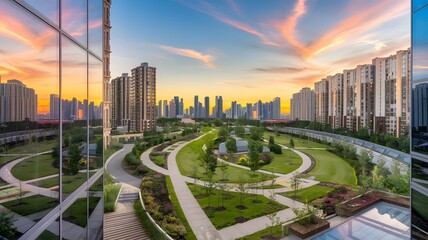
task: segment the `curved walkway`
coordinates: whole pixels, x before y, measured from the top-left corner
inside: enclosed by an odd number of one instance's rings
[[[141,181],[141,179],[133,176],[127,173],[122,167],[122,160],[124,159],[125,155],[132,151],[133,145],[134,144],[125,144],[122,150],[118,150],[121,152],[117,152],[117,154],[111,156],[111,157],[106,164],[106,168],[109,174],[116,179],[117,183],[118,182],[126,183],[134,187],[139,188]]]
[[[22,191],[28,191],[52,198],[58,198],[60,194],[56,191],[54,191],[49,189],[36,186],[29,184],[28,181],[22,181],[14,177],[11,172],[12,168],[19,163],[29,158],[40,155],[46,154],[51,152],[52,151],[47,151],[45,152],[38,153],[36,154],[32,154],[15,160],[10,162],[3,166],[0,170],[0,177],[5,181],[16,186],[21,186]]]

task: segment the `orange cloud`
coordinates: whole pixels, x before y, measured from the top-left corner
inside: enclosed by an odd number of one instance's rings
[[[281,24],[277,24],[277,26],[280,31],[285,39],[299,52],[300,52],[304,51],[304,47],[302,43],[299,42],[296,38],[296,28],[298,21],[306,12],[306,5],[305,7],[306,0],[298,0],[294,7],[292,15],[288,16]]]
[[[160,48],[174,54],[191,58],[198,60],[204,63],[207,67],[212,68],[216,68],[216,67],[213,63],[214,57],[208,54],[203,54],[197,51],[190,49],[177,48],[169,46],[161,45]]]

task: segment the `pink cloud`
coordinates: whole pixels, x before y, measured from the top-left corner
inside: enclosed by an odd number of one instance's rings
[[[160,48],[171,53],[178,55],[195,59],[200,61],[204,63],[207,67],[212,68],[216,68],[216,67],[213,63],[214,57],[208,54],[204,54],[200,52],[190,49],[178,48],[169,46],[161,45]]]

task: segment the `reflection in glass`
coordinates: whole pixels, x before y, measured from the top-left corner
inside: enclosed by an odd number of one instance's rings
[[[87,45],[87,0],[62,0],[61,3],[62,13],[61,11],[62,25],[62,29],[66,31],[71,37],[75,38],[78,42],[82,44],[86,47]]]
[[[32,7],[48,18],[56,24],[58,25],[59,23],[59,0],[23,0],[27,3]]]
[[[428,153],[428,83],[423,83],[413,84],[412,89],[412,149],[415,151]]]
[[[414,178],[426,181],[427,181],[428,184],[428,162],[423,161],[413,158],[412,159],[412,178]]]
[[[425,195],[415,190],[412,190],[412,225],[417,227],[418,228],[423,230],[427,230],[428,228],[428,210],[426,204],[428,201],[428,196]],[[415,235],[415,232],[412,232],[413,235]]]
[[[12,239],[26,231],[40,220],[47,213],[58,205],[59,194],[57,190],[58,185],[59,157],[57,145],[59,132],[58,123],[59,118],[50,116],[52,111],[59,111],[59,107],[52,106],[50,96],[59,94],[58,32],[45,24],[12,1],[0,1],[0,21],[3,25],[0,29],[0,135],[0,195],[2,199],[1,205],[16,214],[25,217],[28,221],[27,228],[20,228],[15,237],[8,236]],[[58,233],[60,229],[55,227],[50,230]],[[9,184],[11,187],[2,187]]]
[[[415,13],[412,16],[413,25],[412,30],[412,37],[413,59],[413,82],[426,81],[428,80],[428,35],[428,31],[424,31],[428,25],[428,6]]]
[[[88,5],[89,9],[88,14],[89,19],[88,26],[89,41],[88,46],[91,51],[95,53],[98,57],[102,58],[102,39],[103,35],[102,15],[103,13],[102,0],[92,0],[88,2]]]

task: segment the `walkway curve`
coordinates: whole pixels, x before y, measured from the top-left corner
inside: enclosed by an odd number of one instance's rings
[[[10,162],[3,166],[0,170],[0,177],[5,181],[16,186],[21,187],[22,191],[28,191],[42,195],[48,197],[54,198],[58,198],[59,197],[59,193],[55,191],[45,188],[40,187],[33,185],[30,184],[25,181],[22,181],[14,177],[12,173],[11,172],[12,168],[19,163],[29,158],[49,153],[53,152],[51,151],[46,151],[41,153],[33,154],[29,155],[15,160]]]
[[[122,167],[122,161],[126,155],[127,154],[132,151],[133,145],[134,144],[124,144],[124,147],[120,150],[110,157],[106,163],[106,168],[109,174],[115,178],[117,182],[127,183],[128,184],[134,187],[139,188],[141,181],[141,179],[131,175],[126,172]]]

